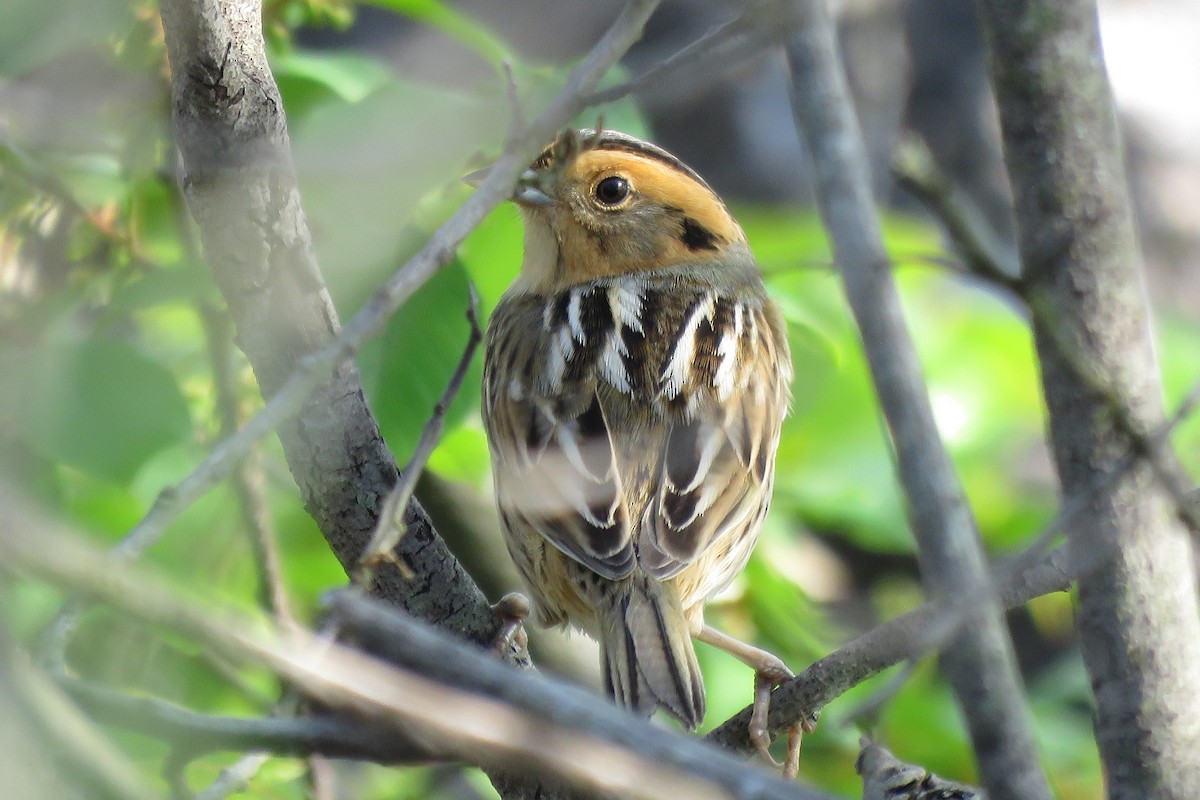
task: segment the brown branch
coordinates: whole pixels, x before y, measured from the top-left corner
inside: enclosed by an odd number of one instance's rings
[[[944,641],[965,618],[961,600],[942,603],[931,602],[882,624],[850,641],[780,686],[772,695],[769,728],[772,735],[778,735],[800,720],[813,718],[830,702],[857,685],[902,662],[919,658]],[[1004,578],[995,584],[995,592],[1002,607],[1013,608],[1050,592],[1066,590],[1072,580],[1066,569],[1066,550],[1060,547],[1030,568]],[[748,755],[756,751],[747,734],[751,708],[747,707],[709,733],[709,740]]]
[[[162,6],[168,53],[174,67],[173,92],[177,133],[184,163],[190,208],[199,225],[207,257],[237,323],[238,340],[255,369],[267,405],[237,434],[222,442],[182,483],[164,493],[129,536],[122,552],[136,551],[157,538],[178,513],[228,474],[254,441],[277,428],[304,499],[339,559],[348,569],[356,564],[377,523],[379,506],[396,480],[397,471],[364,400],[357,372],[348,359],[426,279],[448,260],[457,245],[491,209],[507,197],[518,176],[542,146],[581,106],[580,99],[638,36],[656,1],[630,2],[587,58],[571,73],[560,96],[507,147],[476,192],[403,268],[386,281],[358,314],[341,329],[318,272],[300,209],[280,102],[265,59],[255,4],[165,0]],[[445,624],[480,642],[493,635],[497,625],[484,599],[436,535],[419,504],[412,503],[405,521],[407,532],[396,554],[419,578],[405,583],[396,569],[384,566],[376,576],[376,591],[422,617]]]
[[[342,758],[352,758],[388,764],[410,763],[430,759],[429,753],[409,740],[395,735],[394,731],[377,729],[367,720],[330,716],[241,718],[204,715],[159,698],[133,696],[81,681],[60,680],[61,687],[81,708],[97,721],[169,743],[173,749],[189,760],[211,752],[266,751],[281,756],[304,756],[316,753]]]
[[[239,662],[266,666],[332,712],[365,719],[389,736],[402,736],[435,753],[508,772],[556,775],[590,791],[659,798],[759,798],[763,800],[829,800],[826,795],[799,786],[687,736],[659,728],[620,709],[598,695],[528,671],[515,670],[458,639],[381,604],[347,591],[336,598],[337,617],[360,638],[373,637],[396,663],[385,662],[296,626],[272,627],[263,618],[210,610],[212,604],[181,597],[142,569],[113,561],[6,493],[6,515],[0,518],[0,562],[124,611],[151,624],[176,631]]]
[[[812,150],[819,206],[841,268],[847,298],[862,335],[864,349],[895,449],[899,478],[907,498],[926,593],[933,599],[946,602],[987,592],[990,584],[975,521],[936,427],[928,395],[890,270],[867,170],[868,161],[846,87],[829,12],[822,0],[807,0],[797,7],[803,21],[787,48],[793,83],[793,108],[798,128]],[[967,722],[985,783],[996,800],[1049,798],[1051,793],[1038,763],[1012,647],[997,603],[981,603],[944,652],[943,662]]]

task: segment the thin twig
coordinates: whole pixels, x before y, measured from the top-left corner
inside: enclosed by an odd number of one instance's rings
[[[502,65],[503,75],[505,83],[506,94],[510,109],[510,115],[506,142],[518,140],[526,126],[526,120],[520,97],[520,91],[515,77],[512,63],[508,60],[503,60]]]
[[[848,642],[781,685],[772,695],[769,725],[771,735],[777,735],[801,720],[813,718],[830,702],[855,686],[902,662],[917,660],[943,641],[948,624],[963,617],[957,606],[965,601],[960,597],[955,603],[930,602],[880,625]],[[1067,556],[1065,547],[1058,547],[1036,564],[1017,574],[1003,573],[993,590],[1003,608],[1013,608],[1046,594],[1067,589],[1072,579],[1066,568]],[[746,732],[752,708],[748,706],[708,734],[708,739],[747,755],[756,752]]]
[[[258,577],[258,589],[262,604],[282,620],[291,621],[293,616],[282,575],[282,568],[276,534],[267,503],[265,480],[262,471],[259,448],[252,447],[243,461],[234,468],[231,480],[248,533]],[[211,366],[219,433],[222,439],[235,434],[241,424],[242,406],[238,389],[238,378],[233,355],[233,323],[224,310],[205,304],[199,310],[204,327]]]
[[[301,717],[277,716],[246,718],[205,715],[156,697],[134,696],[80,680],[64,679],[58,682],[76,703],[99,721],[169,743],[184,764],[203,754],[215,752],[267,751],[279,756],[302,756],[318,752],[335,757],[351,757],[383,763],[406,763],[429,760],[429,753],[407,740],[392,736],[384,737],[361,720],[330,715]]]
[[[360,560],[355,579],[356,584],[369,587],[376,567],[383,563],[390,563],[396,566],[407,580],[413,579],[413,574],[403,562],[391,553],[405,533],[404,517],[418,480],[441,436],[446,415],[459,391],[483,336],[478,317],[479,298],[475,288],[471,284],[466,315],[470,328],[467,343],[454,371],[424,427],[412,456],[401,472],[401,476],[383,504],[376,529]]]
[[[15,646],[7,631],[0,627],[0,691],[7,694],[5,706],[21,710],[3,723],[9,726],[24,725],[22,732],[14,728],[4,731],[8,735],[22,734],[43,745],[50,756],[55,769],[74,773],[84,784],[88,796],[104,800],[155,800],[161,794],[148,786],[139,770],[71,701],[54,682],[32,667]],[[2,778],[8,791],[17,792],[16,777],[7,775]]]
[[[968,271],[987,282],[1023,298],[1025,288],[1020,277],[1020,265],[1012,258],[1001,257],[995,246],[988,243],[983,230],[970,219],[971,214],[953,197],[953,188],[948,178],[938,167],[926,143],[921,139],[914,136],[905,139],[898,145],[892,164],[892,173],[899,185],[906,189],[942,223],[951,241],[959,252]]]
[[[195,795],[195,800],[223,800],[233,794],[245,791],[253,779],[270,758],[270,754],[259,752],[250,752],[240,757],[232,764],[222,769],[217,778],[207,787]]]
[[[690,67],[701,66],[711,67],[716,63],[723,69],[729,66],[730,59],[726,57],[715,58],[714,48],[734,48],[756,31],[751,12],[745,12],[732,20],[717,26],[690,44],[649,68],[634,79],[592,93],[583,99],[586,105],[593,106],[611,103],[639,90],[671,74]]]
[[[909,660],[881,687],[864,700],[838,717],[833,723],[837,728],[844,728],[877,718],[882,708],[893,699],[911,678],[915,672],[917,665],[916,660]]]

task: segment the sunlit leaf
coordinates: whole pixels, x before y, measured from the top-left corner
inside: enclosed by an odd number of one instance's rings
[[[186,436],[191,431],[187,407],[171,373],[127,343],[114,340],[87,340],[76,343],[59,343],[35,352],[11,350],[4,352],[9,387],[4,405],[16,412],[10,422],[31,447],[46,456],[116,481],[127,481],[143,461],[158,450]]]
[[[274,56],[271,60],[273,73],[286,107],[290,123],[296,124],[312,110],[321,104],[335,99],[347,103],[358,103],[394,79],[387,67],[375,58],[350,52],[316,53],[299,50],[288,50]]]

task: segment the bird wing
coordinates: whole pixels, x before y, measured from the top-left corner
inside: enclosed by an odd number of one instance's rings
[[[596,338],[605,336],[602,324],[591,318],[594,302],[606,302],[602,293],[592,296],[571,291],[545,305],[528,296],[503,302],[493,313],[485,374],[485,418],[490,438],[498,505],[507,524],[534,530],[557,548],[605,578],[620,579],[632,572],[635,562],[629,514],[607,414],[599,398],[595,365]]]
[[[769,500],[775,449],[788,402],[791,367],[781,320],[762,292],[734,300],[707,288],[622,282],[575,287],[549,299],[527,295],[506,299],[492,315],[485,375],[485,418],[490,438],[498,504],[507,525],[532,529],[569,556],[607,579],[629,576],[636,563],[659,580],[672,577],[712,546],[749,550]],[[727,559],[731,573],[741,568],[743,558]]]
[[[721,550],[716,561],[727,566],[728,575],[705,576],[715,590],[742,566],[753,544],[770,500],[775,455],[781,423],[788,407],[791,370],[786,338],[774,307],[762,296],[735,299],[698,296],[677,326],[675,336],[661,339],[670,345],[661,356],[659,380],[663,399],[669,409],[665,445],[650,478],[653,482],[641,524],[637,547],[638,561],[647,572],[660,579],[671,577],[714,547]]]

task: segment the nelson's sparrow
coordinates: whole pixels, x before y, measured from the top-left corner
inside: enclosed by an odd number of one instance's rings
[[[507,546],[532,598],[536,623],[576,626],[599,640],[605,687],[619,704],[647,715],[660,707],[692,729],[702,721],[705,693],[691,638],[723,648],[756,669],[755,711],[750,736],[765,755],[770,688],[791,674],[779,658],[705,626],[702,606],[744,568],[769,507],[780,426],[789,404],[792,369],[784,322],[768,296],[742,230],[720,198],[692,169],[658,147],[617,132],[568,131],[560,135],[524,174],[513,195],[525,222],[525,251],[520,273],[491,316],[487,332],[483,411],[491,452],[497,501]]]

